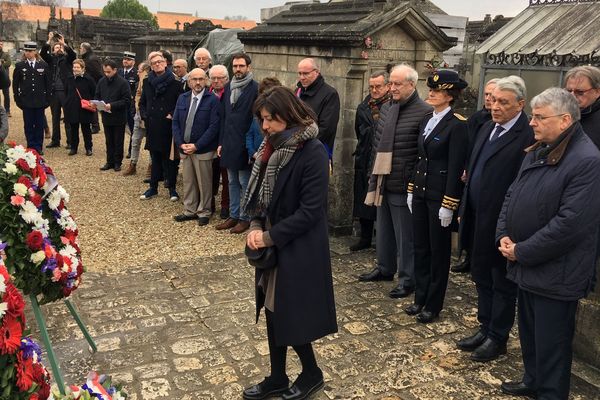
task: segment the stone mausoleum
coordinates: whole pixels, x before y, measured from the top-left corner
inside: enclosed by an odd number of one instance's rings
[[[356,108],[368,92],[368,79],[371,73],[378,70],[385,70],[396,64],[407,63],[415,67],[420,75],[419,91],[425,93],[426,64],[442,59],[442,53],[456,45],[456,39],[449,37],[423,13],[436,6],[425,0],[410,1],[384,0],[350,0],[296,5],[274,16],[250,31],[237,34],[252,59],[253,70],[256,80],[275,75],[285,86],[293,87],[297,81],[296,71],[298,62],[305,57],[315,57],[326,81],[338,90],[341,104],[341,113],[335,142],[333,175],[330,180],[329,217],[332,233],[349,233],[352,226],[353,154],[356,143],[354,124]]]

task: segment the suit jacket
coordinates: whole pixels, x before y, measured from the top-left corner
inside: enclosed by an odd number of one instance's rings
[[[32,69],[28,61],[21,61],[16,64],[13,73],[13,93],[15,102],[19,108],[44,108],[48,107],[51,94],[52,85],[50,69],[46,62],[38,59],[35,63],[35,67]]]
[[[481,176],[479,198],[479,205],[473,205],[469,203],[469,194],[472,182],[467,178],[459,213],[461,220],[459,232],[462,246],[471,250],[471,262],[473,278],[477,281],[482,276],[480,272],[493,267],[505,268],[506,260],[498,251],[495,241],[495,229],[506,192],[517,175],[525,154],[525,149],[534,142],[533,132],[524,111],[513,127],[499,138],[493,154],[485,162]],[[473,151],[467,169],[467,174],[475,167],[484,146],[495,126],[494,121],[490,121],[481,127],[480,131],[477,135]]]
[[[418,137],[418,157],[413,176],[409,185],[408,191],[413,193],[414,197],[420,197],[428,200],[439,201],[443,207],[453,210],[457,210],[459,205],[463,189],[461,178],[465,165],[468,142],[466,121],[464,117],[456,115],[451,109],[438,123],[425,139],[423,132],[430,118],[426,117],[421,124],[420,133]]]
[[[172,128],[173,137],[176,147],[182,154],[181,145],[185,143],[194,143],[196,147],[196,154],[200,154],[215,151],[218,145],[218,137],[220,121],[220,107],[219,100],[216,96],[205,89],[199,104],[197,106],[192,125],[191,136],[189,141],[184,141],[184,134],[192,97],[192,92],[188,91],[180,95],[177,101],[173,117]]]

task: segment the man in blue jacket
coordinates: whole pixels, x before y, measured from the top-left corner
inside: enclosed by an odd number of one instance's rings
[[[208,224],[211,213],[212,187],[212,162],[215,157],[218,143],[219,123],[219,99],[206,88],[207,75],[201,68],[195,68],[189,73],[187,81],[192,90],[181,94],[178,99],[173,117],[172,128],[174,143],[179,152],[183,167],[184,212],[174,217],[175,221],[180,222],[197,219],[200,226]]]
[[[532,114],[531,123],[537,143],[529,147],[517,177],[507,192],[497,226],[496,239],[501,253],[508,260],[507,277],[519,286],[518,303],[519,333],[525,372],[520,382],[504,382],[501,387],[506,394],[537,397],[546,400],[568,399],[569,395],[575,317],[578,301],[590,292],[595,263],[596,241],[600,219],[600,208],[595,206],[600,195],[600,152],[583,130],[580,123],[580,109],[575,97],[563,89],[549,88],[531,100]]]

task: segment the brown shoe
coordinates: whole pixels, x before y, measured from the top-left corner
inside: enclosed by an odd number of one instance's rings
[[[238,225],[238,220],[233,218],[229,218],[222,222],[222,223],[215,226],[215,229],[220,230],[230,229]]]
[[[137,174],[136,173],[136,164],[134,163],[130,163],[126,170],[123,172],[123,176],[128,176]]]
[[[239,234],[244,232],[249,229],[250,223],[251,222],[247,221],[240,220],[230,231],[230,233],[235,234]]]
[[[146,179],[150,179],[151,177],[151,170],[152,164],[150,163],[147,168],[146,175]]]

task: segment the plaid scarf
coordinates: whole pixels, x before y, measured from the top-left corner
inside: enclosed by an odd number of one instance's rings
[[[372,99],[374,98],[369,99],[368,104],[370,108],[373,119],[376,123],[378,121],[380,114],[380,107],[391,99],[391,96],[389,92],[385,94],[385,95],[378,99]]]
[[[263,216],[266,212],[271,201],[275,185],[278,175],[281,170],[292,158],[297,149],[301,147],[304,142],[317,137],[318,133],[317,125],[315,123],[304,128],[300,127],[294,127],[275,135],[266,136],[256,153],[256,160],[254,163],[242,204],[245,213],[250,216]]]

